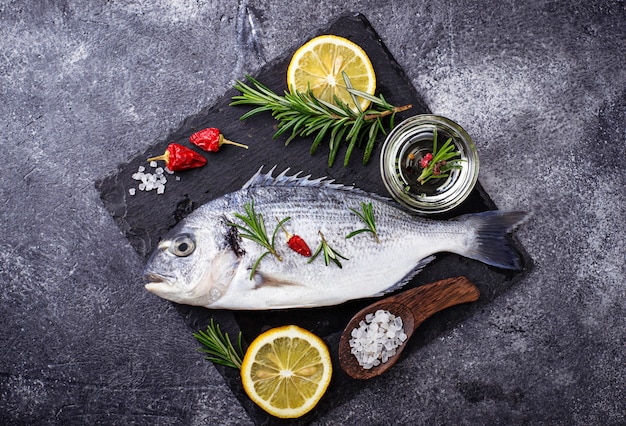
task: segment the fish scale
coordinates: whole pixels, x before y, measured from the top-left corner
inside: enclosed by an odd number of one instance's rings
[[[526,219],[527,213],[494,211],[462,216],[452,221],[435,221],[413,216],[388,199],[323,179],[287,175],[286,171],[275,177],[272,170],[264,175],[260,170],[239,190],[204,204],[177,225],[159,244],[146,266],[146,288],[161,297],[179,303],[222,309],[243,309],[250,310],[296,308],[335,305],[354,299],[377,296],[401,287],[440,252],[452,252],[502,268],[519,269],[519,259],[507,244],[505,236]],[[267,251],[259,243],[240,237],[235,247],[229,233],[233,223],[243,224],[234,214],[244,214],[246,203],[253,203],[255,212],[263,217],[269,237],[281,219],[290,218],[284,225],[290,234],[298,234],[315,251],[321,241],[320,231],[332,249],[347,259],[341,259],[341,267],[333,263],[325,264],[322,253],[313,261],[289,249],[284,232],[278,228],[274,245],[282,260],[270,255],[262,258],[251,277],[255,262]],[[346,234],[366,226],[352,210],[360,211],[363,203],[372,205],[379,242],[368,232],[347,239]]]

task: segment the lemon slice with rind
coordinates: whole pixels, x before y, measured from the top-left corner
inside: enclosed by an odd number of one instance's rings
[[[257,337],[248,348],[244,357],[241,369],[241,377],[244,390],[253,401],[271,415],[281,418],[299,418],[314,408],[325,392],[329,384],[332,373],[332,364],[327,346],[318,336],[297,326],[289,325],[268,330]]]
[[[333,35],[321,35],[310,40],[298,49],[294,54],[289,65],[287,75],[287,83],[290,91],[305,92],[310,89],[315,97],[330,103],[335,103],[335,96],[342,102],[349,105],[352,109],[356,110],[353,98],[346,88],[343,72],[347,75],[353,88],[374,96],[376,85],[376,78],[372,64],[368,56],[360,46],[345,38]],[[365,110],[371,101],[361,98],[357,98],[361,109]]]

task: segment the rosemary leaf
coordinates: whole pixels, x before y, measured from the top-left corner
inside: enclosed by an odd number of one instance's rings
[[[326,115],[329,112],[333,112],[340,117],[346,116],[345,115],[346,111],[345,111],[336,105],[320,99],[316,100],[318,101],[320,105],[326,107],[326,109],[331,111],[326,111]],[[313,97],[312,93],[310,96]]]
[[[342,71],[342,76],[346,85],[346,88],[351,96],[352,100],[354,104],[357,108],[359,112],[362,112],[362,109],[356,93],[354,92],[354,88],[349,78],[345,72],[346,71]]]
[[[354,89],[350,87],[351,88],[347,88],[348,92],[354,96],[357,96],[366,99],[375,104],[383,106],[389,106],[389,104],[384,100],[383,95],[380,95],[380,97],[373,96],[368,93]]]
[[[382,125],[380,119],[375,120],[378,124],[371,126],[368,134],[368,141],[365,150],[363,160],[363,165],[365,165],[369,159],[373,150],[375,141],[377,137],[378,132]],[[384,128],[383,131],[384,134]]]
[[[272,111],[272,109],[267,106],[261,106],[249,111],[239,119],[244,120],[252,116],[262,112],[268,111]]]
[[[341,140],[343,140],[343,136],[346,130],[346,127],[337,127],[332,130],[331,137],[329,144],[330,152],[328,162],[328,167],[332,166],[335,160],[337,154],[339,150]]]
[[[331,121],[327,121],[324,125],[318,132],[318,133],[313,142],[311,148],[310,153],[313,154],[317,148],[328,131],[332,123]]]

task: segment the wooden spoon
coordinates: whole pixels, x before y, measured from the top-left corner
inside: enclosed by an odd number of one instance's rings
[[[356,379],[368,379],[382,374],[394,365],[412,334],[427,318],[444,309],[459,304],[476,301],[480,294],[479,289],[465,277],[461,276],[438,281],[402,292],[371,304],[354,315],[341,335],[339,346],[339,359],[341,367],[347,374]],[[388,361],[370,369],[365,369],[359,365],[357,359],[351,352],[349,342],[352,330],[359,327],[360,321],[364,320],[367,314],[374,313],[379,309],[386,310],[392,314],[402,318],[404,331],[407,336],[407,340],[397,348],[395,356],[390,357]]]

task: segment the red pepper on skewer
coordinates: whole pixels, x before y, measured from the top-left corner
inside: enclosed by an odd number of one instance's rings
[[[168,146],[164,154],[160,156],[150,158],[146,161],[157,161],[161,160],[165,161],[166,167],[172,171],[178,171],[201,167],[205,165],[207,161],[202,155],[188,148],[176,143],[170,143]]]
[[[218,128],[206,128],[194,133],[190,137],[190,142],[206,151],[213,152],[217,152],[223,144],[228,144],[237,146],[248,149],[247,145],[242,144],[226,139]]]
[[[305,257],[311,257],[311,251],[306,243],[300,236],[296,235],[292,235],[286,230],[281,223],[281,227],[286,235],[288,245],[292,250]]]

